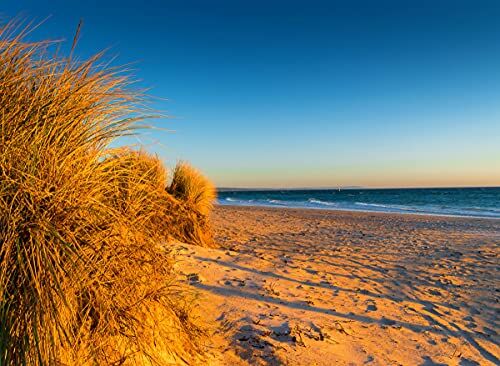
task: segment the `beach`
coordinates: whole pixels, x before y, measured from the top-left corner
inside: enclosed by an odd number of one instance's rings
[[[3,6],[0,35],[0,366],[132,366],[278,366],[387,365],[416,366],[500,366],[500,123],[500,2],[447,1],[412,4],[402,1],[241,2],[123,1],[29,1],[17,0]]]
[[[217,206],[212,216],[216,242],[220,248],[213,249],[183,244],[176,245],[177,269],[199,294],[198,313],[209,321],[211,336],[208,344],[213,364],[242,365],[499,365],[500,350],[498,332],[498,299],[500,220],[415,215],[281,208]]]

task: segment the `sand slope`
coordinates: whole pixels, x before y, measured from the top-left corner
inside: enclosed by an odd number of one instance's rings
[[[500,220],[484,220],[306,210],[218,207],[214,215],[217,241],[224,249],[208,249],[185,245],[178,245],[179,260],[178,267],[189,282],[201,292],[201,310],[217,329],[212,339],[213,363],[232,365],[488,365],[499,364],[498,304]]]

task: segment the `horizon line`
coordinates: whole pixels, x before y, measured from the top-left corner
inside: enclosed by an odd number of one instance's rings
[[[500,184],[495,186],[420,186],[402,187],[398,186],[390,187],[384,186],[378,187],[356,186],[335,186],[313,187],[245,187],[216,187],[216,190],[235,191],[257,191],[288,190],[355,190],[360,189],[364,190],[377,189],[447,189],[470,188],[500,188]]]

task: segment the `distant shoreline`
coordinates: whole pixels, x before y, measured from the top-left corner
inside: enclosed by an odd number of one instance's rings
[[[428,216],[430,217],[443,218],[466,219],[496,221],[500,220],[500,218],[496,217],[471,216],[463,215],[441,214],[426,213],[406,212],[397,212],[361,210],[334,208],[308,207],[279,206],[267,205],[262,204],[260,205],[241,204],[243,205],[233,204],[222,204],[218,202],[214,205],[218,207],[241,208],[281,210],[306,211],[331,212],[338,212],[358,214],[382,215],[397,216],[405,216],[412,217],[410,216],[424,217]]]

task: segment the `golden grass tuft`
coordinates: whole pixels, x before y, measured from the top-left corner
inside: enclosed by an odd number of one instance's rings
[[[0,29],[0,348],[0,365],[93,365],[194,363],[201,356],[199,342],[204,334],[191,317],[190,296],[176,280],[168,250],[162,243],[164,238],[179,236],[190,225],[194,228],[202,227],[188,214],[191,209],[166,191],[167,175],[159,160],[144,153],[108,147],[117,137],[133,132],[135,122],[143,118],[143,96],[129,88],[130,80],[118,69],[109,69],[99,64],[100,55],[83,62],[53,56],[50,42],[30,43],[23,40],[27,31],[10,24]],[[196,199],[189,193],[186,198],[203,218],[207,215],[208,193]]]
[[[215,189],[209,180],[196,170],[185,163],[176,166],[171,184],[167,186],[167,172],[159,159],[144,152],[123,148],[108,157],[108,161],[113,161],[112,167],[115,171],[113,176],[118,178],[112,182],[116,195],[109,197],[114,201],[109,204],[120,209],[122,213],[149,232],[150,236],[161,242],[180,242],[211,247],[215,246],[209,219],[209,213],[215,199]]]
[[[174,171],[171,183],[167,190],[173,196],[181,203],[183,213],[176,222],[174,226],[175,233],[178,240],[199,245],[211,247],[215,245],[210,227],[209,216],[210,211],[216,198],[216,191],[214,185],[204,176],[197,170],[185,162],[177,163]]]
[[[168,190],[174,196],[188,205],[194,210],[203,215],[208,215],[213,206],[213,203],[216,197],[216,191],[214,186],[211,181],[190,165],[184,162],[180,162],[175,168],[171,184]]]

